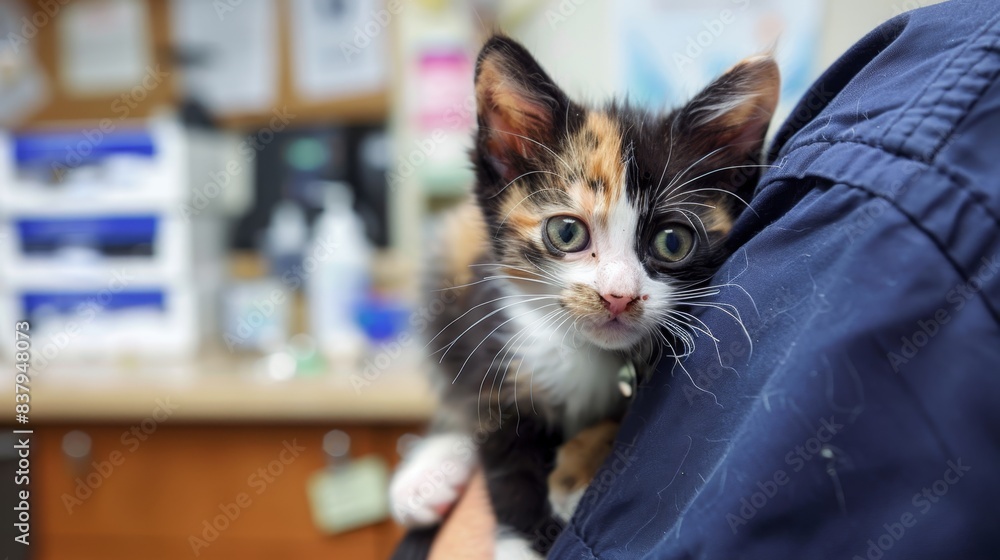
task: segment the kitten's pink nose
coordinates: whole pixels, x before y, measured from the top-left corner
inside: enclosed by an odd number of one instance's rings
[[[612,317],[616,317],[625,312],[632,303],[639,299],[637,296],[612,294],[611,294],[602,294],[601,297],[605,307],[610,313]]]

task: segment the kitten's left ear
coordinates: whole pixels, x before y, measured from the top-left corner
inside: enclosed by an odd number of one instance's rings
[[[776,62],[771,55],[759,55],[743,60],[717,79],[680,110],[677,123],[680,131],[688,135],[705,154],[718,149],[720,154],[712,160],[737,158],[756,157],[761,153],[768,128],[777,106],[780,93],[780,73]]]
[[[477,62],[475,82],[479,129],[477,143],[479,153],[499,176],[508,181],[527,170],[536,168],[531,162],[548,157],[550,148],[565,125],[565,116],[571,102],[524,47],[508,37],[497,35],[488,40],[482,49]]]

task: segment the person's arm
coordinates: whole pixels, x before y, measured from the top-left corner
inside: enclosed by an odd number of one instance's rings
[[[467,488],[447,518],[442,525],[431,549],[430,560],[483,560],[492,558],[495,523],[484,478],[481,471],[477,471],[473,476]]]

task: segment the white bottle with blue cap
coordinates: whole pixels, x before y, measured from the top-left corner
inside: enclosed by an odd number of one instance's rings
[[[303,258],[303,269],[308,276],[306,280],[307,310],[311,330],[322,353],[331,362],[342,363],[359,357],[364,350],[365,339],[357,320],[359,309],[367,297],[370,286],[370,273],[372,250],[366,234],[363,221],[353,210],[353,195],[348,184],[341,182],[325,183],[325,201],[323,213],[317,217],[310,246]]]

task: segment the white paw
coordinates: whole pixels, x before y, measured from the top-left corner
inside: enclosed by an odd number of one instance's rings
[[[533,549],[528,541],[522,537],[514,535],[509,530],[501,529],[496,534],[494,549],[494,560],[544,560],[543,556]]]
[[[390,485],[389,492],[392,515],[399,524],[409,527],[426,527],[439,523],[455,502],[468,481],[477,461],[474,447],[469,437],[457,434],[440,434],[427,437],[414,448],[399,467]]]

